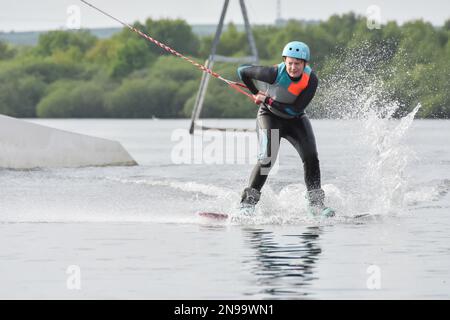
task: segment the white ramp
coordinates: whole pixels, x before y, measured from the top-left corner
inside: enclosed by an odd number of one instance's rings
[[[60,130],[1,115],[0,116],[0,168],[23,169],[57,167],[73,167],[96,166],[119,165],[138,165],[135,161],[122,146],[118,142]]]

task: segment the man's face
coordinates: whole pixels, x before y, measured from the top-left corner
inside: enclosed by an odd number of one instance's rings
[[[287,72],[292,78],[296,78],[300,77],[303,72],[305,65],[305,61],[303,60],[298,59],[290,57],[286,57],[284,58]]]

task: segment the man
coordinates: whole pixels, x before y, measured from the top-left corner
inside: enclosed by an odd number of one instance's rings
[[[260,106],[257,117],[257,127],[259,146],[258,161],[252,172],[248,187],[243,190],[240,212],[245,215],[253,215],[261,194],[261,190],[276,159],[279,149],[279,144],[282,137],[288,140],[295,148],[303,161],[304,173],[304,178],[307,189],[308,211],[313,215],[334,216],[334,211],[324,205],[325,194],[321,187],[320,169],[314,134],[309,120],[305,113],[306,108],[314,97],[318,84],[318,78],[309,65],[310,57],[309,47],[304,42],[294,41],[287,44],[282,52],[283,62],[276,66],[271,67],[251,66],[242,66],[238,68],[238,75],[253,94],[254,102]]]

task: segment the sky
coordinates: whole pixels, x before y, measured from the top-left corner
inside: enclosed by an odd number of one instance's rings
[[[379,13],[378,20],[382,23],[388,21],[395,20],[400,24],[412,19],[422,19],[438,26],[443,24],[450,16],[450,0],[428,0],[424,1],[412,0],[313,0],[306,1],[297,0],[281,0],[281,17],[287,19],[326,20],[330,15],[346,13],[351,11],[365,16],[369,7],[375,5]],[[29,31],[73,28],[74,17],[80,17],[76,20],[80,28],[119,27],[118,23],[95,11],[78,0],[0,0],[0,31],[6,32],[13,31]],[[181,18],[192,24],[216,24],[219,19],[224,0],[113,0],[86,0],[114,16],[126,22],[143,21],[149,17],[154,19],[165,18]],[[256,24],[272,24],[277,16],[277,0],[246,0],[250,22]],[[242,22],[238,0],[230,0],[226,21],[238,23]],[[76,13],[78,9],[74,9],[70,6],[78,6],[80,15]],[[374,11],[369,9],[373,16]]]

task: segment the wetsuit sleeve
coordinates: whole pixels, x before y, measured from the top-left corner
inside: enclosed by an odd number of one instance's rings
[[[240,78],[253,94],[257,94],[259,91],[256,87],[252,80],[257,80],[271,84],[273,84],[277,78],[278,70],[277,66],[272,67],[256,66],[245,66],[245,65],[238,68],[238,74]]]
[[[287,104],[281,103],[269,97],[266,98],[265,103],[278,110],[283,111],[287,108],[292,108],[297,114],[302,114],[311,101],[315,95],[318,85],[318,79],[315,73],[313,71],[310,76],[309,82],[307,87],[297,98],[293,104]]]

